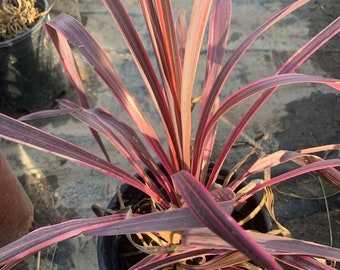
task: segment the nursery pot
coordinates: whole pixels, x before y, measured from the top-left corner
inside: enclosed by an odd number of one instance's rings
[[[133,247],[125,235],[119,235],[117,236],[102,236],[98,237],[97,250],[99,269],[104,270],[123,270],[127,269],[135,264],[145,257],[145,254],[141,253],[137,248]],[[126,206],[131,206],[133,212],[141,211],[145,212],[145,205],[150,198],[142,192],[135,188],[126,184],[123,184],[120,189],[121,196]],[[243,226],[246,229],[256,230],[260,232],[268,232],[271,228],[271,221],[268,212],[262,208],[257,215]],[[248,215],[257,206],[260,201],[260,199],[256,193],[255,195],[248,199],[246,203],[240,211],[231,215],[236,219],[240,220]],[[117,195],[114,195],[107,208],[115,211],[119,210],[120,206]],[[222,169],[216,183],[222,184],[229,171],[225,169]],[[212,162],[210,168],[209,167],[210,173],[214,164]],[[131,256],[126,256],[128,252],[133,252]],[[150,176],[150,174],[147,170],[148,175]],[[136,177],[140,179],[139,176]]]
[[[33,205],[17,178],[14,174],[4,156],[0,153],[0,228],[0,247],[1,247],[15,240],[28,233],[33,228]]]
[[[2,104],[13,110],[23,112],[29,112],[50,107],[54,104],[56,98],[60,96],[65,90],[68,84],[67,78],[63,70],[57,53],[44,30],[43,25],[49,18],[48,12],[31,28],[27,31],[9,40],[0,41],[0,100]],[[45,0],[36,0],[36,6],[42,11],[48,11],[48,2]]]

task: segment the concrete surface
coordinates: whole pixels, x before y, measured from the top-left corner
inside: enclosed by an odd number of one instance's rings
[[[115,192],[117,181],[106,176],[55,157],[1,140],[0,147],[22,182],[36,207],[36,225],[41,226],[76,217],[90,217],[94,216],[90,209],[92,202],[106,205]],[[263,144],[264,151],[268,152],[280,149],[294,149],[322,144],[339,142],[340,134],[340,96],[336,91],[319,85],[300,85],[294,88],[288,87],[280,89],[260,112],[251,124],[242,140],[252,139],[262,134],[269,134],[269,138]],[[222,94],[222,98],[243,85],[265,76],[273,74],[282,63],[286,59],[305,42],[340,14],[339,5],[335,1],[313,1],[288,17],[271,29],[256,42],[245,55],[234,71]],[[52,15],[62,12],[67,12],[80,19],[86,27],[109,54],[116,68],[149,117],[153,114],[138,72],[109,14],[99,0],[54,0],[55,6]],[[96,252],[96,239],[88,237],[77,237],[44,250],[39,260],[34,255],[17,269],[34,269],[40,260],[40,269],[97,269]],[[232,30],[228,47],[229,54],[248,33],[291,1],[249,0],[234,1],[233,10]],[[340,53],[339,36],[303,65],[298,72],[339,78]],[[75,121],[67,117],[36,122],[44,130],[57,134],[93,151],[99,152],[87,129]],[[100,105],[123,117],[127,117],[107,89],[86,63],[81,59],[81,69],[93,105]],[[137,0],[125,0],[126,7],[150,53],[152,49]],[[233,123],[237,120],[239,113],[244,110],[246,103],[225,117],[218,136],[218,141],[222,142]],[[301,213],[286,218],[288,222],[295,223],[308,222],[308,216],[315,220],[315,211],[308,214]],[[339,227],[340,214],[340,198],[335,196],[332,215],[333,223]],[[308,239],[317,230],[323,240],[328,244],[327,227],[313,229],[312,233],[295,234]],[[245,147],[234,150],[228,164],[236,163],[249,149]],[[189,8],[192,1],[176,1],[173,6]],[[334,229],[333,241],[340,247],[340,230]],[[126,162],[118,158],[114,160],[118,165],[127,166]],[[204,74],[204,61],[202,60],[199,67],[200,74]],[[109,149],[111,156],[118,156],[114,149]],[[197,89],[202,82],[202,77],[197,79]],[[75,98],[70,92],[65,97]],[[159,123],[155,123],[155,128],[159,129]]]

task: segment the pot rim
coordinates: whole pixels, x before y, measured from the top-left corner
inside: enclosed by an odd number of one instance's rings
[[[119,254],[118,248],[120,239],[126,235],[109,235],[105,236],[97,236],[97,260],[99,265],[99,269],[104,270],[118,269],[122,269],[119,259],[118,252]],[[272,225],[270,216],[267,211],[265,206],[258,212],[252,220],[252,229],[256,227],[260,232],[267,232],[271,230]],[[121,194],[123,199],[127,199],[130,205],[132,200],[136,200],[138,201],[141,199],[135,194],[144,194],[145,197],[148,197],[143,192],[127,184],[122,184],[120,187]],[[116,192],[111,199],[107,207],[108,208],[114,210],[118,210],[117,206],[119,205],[118,198]],[[256,194],[248,199],[247,198],[248,206],[253,206],[254,202],[259,201],[258,194]],[[225,176],[229,173],[229,170],[223,167],[220,173]],[[210,161],[209,168],[211,168],[216,164]],[[243,210],[237,212],[242,215]],[[105,213],[106,216],[110,213]],[[160,163],[159,166],[163,166]],[[133,192],[133,196],[131,195]],[[135,176],[139,177],[138,175]]]

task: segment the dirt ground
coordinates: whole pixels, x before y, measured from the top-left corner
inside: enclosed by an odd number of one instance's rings
[[[278,186],[277,192],[278,205],[277,209],[278,217],[282,219],[282,223],[291,230],[293,237],[309,240],[324,244],[340,247],[340,197],[339,190],[312,175],[307,175],[303,177]],[[282,149],[300,149],[304,147],[334,143],[339,143],[340,135],[340,94],[324,94],[320,92],[315,92],[310,97],[292,102],[286,105],[287,116],[281,119],[283,132],[276,135]],[[310,33],[315,34],[321,30],[325,23],[321,18],[334,19],[340,15],[340,6],[334,1],[312,1],[309,14],[302,12],[298,15],[309,19]],[[327,44],[324,50],[318,52],[311,57],[312,64],[321,68],[330,77],[339,78],[340,54],[339,50],[340,36],[338,35]],[[340,157],[340,152],[332,152],[329,157]],[[333,48],[338,48],[334,52]]]

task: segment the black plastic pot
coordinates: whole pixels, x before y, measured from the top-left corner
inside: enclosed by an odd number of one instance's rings
[[[123,270],[127,269],[145,257],[146,255],[133,246],[129,241],[125,235],[121,235],[117,236],[108,236],[98,237],[97,248],[97,252],[99,268],[101,270]],[[140,206],[145,205],[148,198],[144,193],[126,184],[123,184],[120,189],[122,197],[126,206],[131,206],[133,212],[142,207]],[[263,207],[260,212],[252,219],[243,226],[246,229],[252,229],[261,232],[268,232],[272,226],[269,214]],[[237,220],[240,220],[248,215],[258,204],[260,200],[256,193],[254,196],[248,199],[246,203],[238,213],[233,213],[233,217]],[[109,209],[116,211],[120,209],[120,204],[117,195],[115,195],[110,202],[108,206]],[[225,169],[222,169],[219,176],[217,183],[222,184],[223,180],[227,176],[229,171]],[[133,254],[133,256],[125,257],[121,255],[126,253],[127,250]]]
[[[108,236],[98,237],[97,248],[97,255],[98,259],[99,269],[104,270],[108,270],[121,269],[119,270],[127,269],[145,257],[145,255],[140,253],[135,247],[133,247],[125,235],[120,235],[116,236]],[[138,209],[143,199],[147,198],[145,194],[137,189],[133,187],[126,184],[121,185],[121,193],[124,201],[126,205],[130,205],[132,207],[132,211]],[[118,199],[116,194],[109,203],[108,208],[114,210],[119,210],[120,206]],[[135,255],[128,258],[123,258],[119,252],[124,252],[124,250],[134,251]]]
[[[45,108],[51,107],[54,103],[56,98],[60,96],[67,88],[68,84],[67,78],[63,71],[58,54],[47,36],[43,27],[43,23],[50,19],[47,13],[31,28],[26,32],[19,35],[12,39],[0,42],[0,101],[9,108],[16,111],[30,112]],[[37,0],[36,5],[42,11],[48,11],[48,2],[45,0]]]

